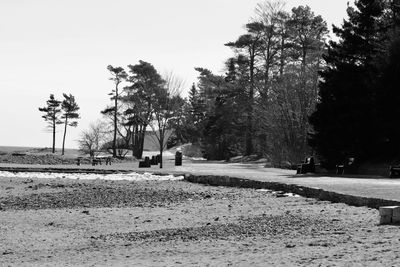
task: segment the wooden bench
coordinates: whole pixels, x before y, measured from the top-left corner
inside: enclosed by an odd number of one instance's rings
[[[91,162],[92,166],[98,165],[102,165],[102,159],[97,157],[93,157],[95,158],[92,158]]]
[[[356,174],[358,169],[357,163],[354,157],[348,157],[350,158],[346,158],[345,162],[342,164],[340,164],[336,165],[336,174],[340,175],[347,174]]]
[[[400,177],[400,165],[396,165],[394,166],[390,166],[389,169],[389,177],[392,178],[396,177]]]
[[[297,174],[314,173],[315,173],[315,162],[313,157],[307,157],[303,162],[297,165]]]

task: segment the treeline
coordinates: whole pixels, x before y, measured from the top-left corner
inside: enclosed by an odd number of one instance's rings
[[[173,77],[162,77],[150,63],[142,61],[135,65],[129,65],[127,71],[120,67],[108,66],[115,87],[110,93],[112,104],[101,112],[109,119],[112,137],[101,145],[112,149],[114,156],[118,156],[119,149],[130,149],[134,157],[141,158],[146,131],[151,128],[156,134],[161,154],[167,143],[171,145],[186,143],[198,144],[207,159],[227,159],[239,155],[255,155],[269,159],[276,166],[289,165],[297,162],[307,155],[317,155],[328,168],[351,156],[363,161],[377,156],[394,157],[400,144],[400,128],[396,122],[400,114],[398,104],[400,97],[398,91],[400,43],[399,34],[399,0],[357,0],[354,7],[348,7],[349,19],[340,27],[333,27],[339,41],[328,41],[327,23],[307,6],[294,7],[288,13],[280,2],[266,2],[258,5],[250,23],[245,26],[246,32],[235,40],[226,43],[232,50],[232,57],[227,59],[225,65],[225,74],[219,76],[204,68],[196,68],[199,74],[197,83],[192,85],[187,99],[182,99],[179,92],[183,84]],[[93,125],[88,133],[98,133],[105,127]],[[92,134],[94,147],[98,147],[99,138]],[[172,136],[167,136],[167,129],[173,130]]]
[[[225,61],[225,75],[217,75],[204,68],[195,68],[199,73],[198,82],[191,87],[188,99],[182,99],[176,91],[182,84],[173,79],[162,78],[151,64],[143,61],[135,65],[129,65],[127,71],[120,67],[108,66],[115,86],[110,94],[113,104],[102,111],[112,124],[112,141],[106,142],[106,147],[112,148],[114,156],[118,156],[119,149],[130,149],[135,157],[142,158],[144,137],[148,128],[152,128],[160,139],[166,139],[165,134],[167,129],[173,129],[173,135],[167,140],[158,140],[163,148],[167,142],[171,145],[190,142],[199,145],[207,159],[226,159],[239,155],[255,155],[267,157],[277,166],[285,162],[295,162],[310,152],[307,142],[307,135],[310,130],[308,118],[314,110],[318,92],[319,71],[323,69],[324,63],[322,56],[325,50],[325,41],[328,32],[326,23],[320,16],[316,16],[307,5],[294,8],[289,12],[285,11],[281,2],[268,2],[258,5],[253,19],[246,26],[246,32],[235,40],[224,45],[232,48],[233,56]],[[167,92],[165,97],[171,104],[169,115],[157,116],[157,110],[164,110],[159,92]],[[96,128],[92,125],[92,138]],[[161,123],[161,118],[169,117]],[[121,87],[122,82],[129,84]]]
[[[199,78],[198,84],[192,86],[187,103],[183,107],[181,119],[175,126],[177,137],[184,142],[200,143],[207,159],[226,159],[238,155],[257,155],[267,157],[276,164],[284,162],[295,162],[310,152],[307,142],[307,135],[310,130],[308,118],[314,110],[318,94],[319,71],[324,67],[323,55],[328,31],[326,23],[320,16],[315,15],[309,7],[299,6],[286,13],[281,2],[268,2],[258,5],[253,19],[246,26],[246,32],[235,40],[225,44],[234,51],[232,57],[226,60],[224,75],[217,75],[206,69],[198,68]]]
[[[339,41],[331,41],[328,46],[328,51],[324,58],[326,66],[321,73],[322,78],[319,89],[319,102],[314,113],[310,119],[314,129],[310,137],[310,145],[317,151],[326,167],[333,167],[337,162],[341,162],[347,157],[356,157],[360,162],[373,161],[389,162],[393,160],[399,160],[400,150],[400,127],[399,123],[400,113],[400,12],[400,0],[357,0],[354,7],[349,7],[347,11],[349,19],[345,21],[341,27],[334,27],[334,33],[339,37]]]

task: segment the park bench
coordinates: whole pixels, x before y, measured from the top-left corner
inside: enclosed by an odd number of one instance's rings
[[[102,165],[102,159],[97,157],[93,157],[91,161],[92,165],[93,166],[98,165]]]
[[[303,162],[297,165],[297,174],[314,173],[315,173],[315,162],[313,157],[307,157]]]
[[[91,161],[92,162],[92,166],[98,165],[102,165],[103,160],[105,163],[105,165],[111,165],[112,159],[112,157],[93,157]]]
[[[112,159],[112,157],[106,157],[105,160],[105,164],[107,165],[111,165]]]
[[[336,174],[340,175],[347,174],[356,174],[358,169],[357,163],[354,157],[348,157],[350,158],[346,158],[345,162],[342,164],[340,164],[336,165]]]
[[[394,166],[390,166],[389,169],[389,177],[392,178],[396,177],[400,177],[400,165],[396,165]]]

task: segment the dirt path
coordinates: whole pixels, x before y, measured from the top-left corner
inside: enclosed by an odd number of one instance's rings
[[[74,266],[78,265],[131,266],[224,266],[228,265],[241,266],[347,266],[383,266],[400,265],[400,228],[396,226],[378,226],[378,212],[372,209],[351,207],[343,204],[335,204],[297,197],[279,197],[271,192],[251,189],[212,187],[180,181],[151,181],[141,182],[91,181],[59,179],[2,179],[0,181],[0,266],[7,266]]]

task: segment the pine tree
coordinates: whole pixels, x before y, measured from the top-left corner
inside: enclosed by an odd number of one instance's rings
[[[317,105],[316,110],[310,118],[310,122],[315,130],[310,136],[309,143],[321,157],[326,167],[331,167],[348,157],[355,157],[361,161],[366,160],[375,153],[378,134],[376,130],[378,123],[376,115],[376,91],[374,87],[376,69],[374,65],[376,55],[382,36],[381,20],[385,10],[385,1],[373,0],[359,0],[355,2],[356,8],[348,7],[349,19],[344,22],[341,28],[334,27],[334,33],[341,39],[337,42],[331,41],[328,49],[328,53],[324,58],[328,67],[321,72],[322,80],[319,87],[319,93],[320,101]]]
[[[128,122],[132,124],[134,128],[133,147],[133,155],[138,158],[141,158],[143,153],[144,141],[147,127],[150,125],[153,114],[153,106],[155,99],[157,90],[164,86],[165,82],[153,65],[147,62],[140,60],[138,64],[134,65],[128,65],[130,75],[126,80],[131,84],[124,88],[125,94],[124,101],[130,108],[125,113],[130,117]]]
[[[76,127],[78,123],[76,120],[80,118],[79,115],[78,110],[80,109],[78,105],[75,100],[74,96],[70,94],[68,95],[64,93],[64,95],[63,93],[64,99],[61,104],[61,107],[63,111],[61,118],[64,119],[64,131],[62,147],[62,155],[64,155],[65,141],[67,129],[67,126]]]
[[[118,123],[118,119],[120,114],[118,113],[120,96],[119,86],[128,76],[124,69],[121,67],[114,67],[110,65],[106,68],[109,70],[112,77],[108,79],[112,81],[113,81],[115,85],[115,87],[109,94],[114,102],[114,104],[112,107],[108,107],[100,113],[105,114],[111,114],[113,118],[113,144],[112,142],[113,157],[117,156],[116,148],[117,150],[117,141]]]
[[[46,102],[47,107],[39,108],[39,111],[46,113],[41,117],[47,122],[48,122],[49,128],[53,129],[52,130],[52,141],[53,139],[52,146],[52,153],[55,153],[55,145],[56,129],[56,125],[62,123],[60,120],[61,111],[60,107],[61,101],[55,99],[54,94],[50,94],[50,98]]]

